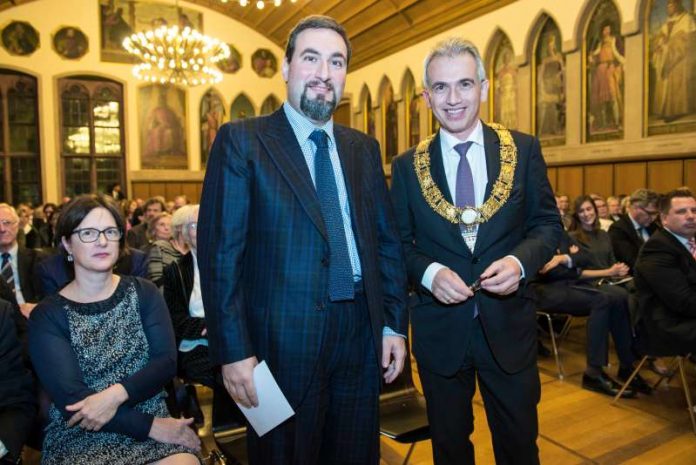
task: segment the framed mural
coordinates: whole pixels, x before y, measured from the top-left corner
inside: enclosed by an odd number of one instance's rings
[[[30,55],[36,51],[40,44],[39,32],[27,22],[21,21],[13,21],[3,28],[1,35],[2,45],[9,54],[19,56],[26,56]]]
[[[652,0],[647,3],[645,35],[646,59],[646,112],[645,125],[648,135],[652,135],[696,131],[696,19],[695,15],[696,7],[694,0]]]
[[[611,0],[603,0],[597,5],[588,22],[583,42],[585,70],[584,74],[585,82],[585,138],[587,142],[610,140],[623,138],[624,104],[624,65],[625,61],[624,42],[620,34],[621,22],[617,8]]]
[[[534,51],[534,124],[535,134],[539,139],[542,146],[563,145],[565,140],[566,105],[565,90],[565,57],[561,52],[561,38],[559,29],[552,19],[547,18],[538,34]]]
[[[57,54],[66,59],[79,59],[87,53],[88,49],[88,40],[86,35],[79,29],[75,27],[63,27],[57,31],[53,37],[53,47]]]
[[[233,45],[228,43],[228,46],[230,50],[230,56],[227,58],[216,63],[216,65],[223,73],[232,74],[236,73],[240,69],[242,65],[242,55]]]
[[[150,30],[163,25],[177,25],[181,28],[188,26],[203,33],[203,13],[188,8],[178,7],[172,2],[168,3],[162,3],[137,0],[99,0],[101,35],[101,59],[105,61],[127,63],[133,63],[136,59],[129,55],[122,46],[123,40],[132,33]]]
[[[365,84],[362,91],[361,110],[363,122],[363,131],[367,134],[373,137],[376,137],[375,115],[374,110],[372,107],[372,103],[371,94],[369,90]]]
[[[263,102],[260,109],[260,115],[266,115],[274,112],[281,106],[281,102],[273,95],[269,95]]]
[[[390,165],[392,160],[398,153],[398,122],[397,105],[395,101],[393,88],[389,80],[385,78],[381,87],[381,103],[383,127],[383,136],[382,140],[383,144],[386,164]]]
[[[252,56],[252,68],[259,77],[270,78],[274,76],[278,69],[277,59],[270,50],[263,48],[255,50]]]
[[[254,107],[248,97],[244,94],[239,94],[232,103],[230,109],[230,121],[235,121],[237,120],[255,116],[255,112]]]
[[[407,69],[404,79],[404,84],[402,85],[405,107],[407,112],[405,120],[408,148],[417,145],[420,140],[420,107],[421,97],[416,91],[415,81],[411,72]]]
[[[185,124],[186,120],[185,91],[174,86],[154,85],[140,87],[138,95],[138,103],[140,127],[141,153],[141,168],[146,169],[186,169],[188,165]]]
[[[210,88],[202,97],[200,107],[201,154],[201,165],[205,166],[213,143],[220,125],[225,121],[226,111],[222,98],[219,93]]]
[[[517,119],[517,76],[518,70],[514,58],[514,53],[511,42],[506,35],[501,33],[497,46],[493,55],[492,70],[490,74],[492,79],[491,92],[492,94],[491,105],[493,109],[493,121],[501,124],[507,128],[512,129],[516,129],[518,124]]]

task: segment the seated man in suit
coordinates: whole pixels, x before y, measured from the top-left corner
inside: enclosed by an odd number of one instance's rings
[[[587,323],[587,332],[586,367],[582,380],[582,388],[613,396],[619,392],[621,385],[602,370],[608,363],[608,336],[611,334],[619,361],[618,377],[623,380],[627,379],[633,369],[635,357],[631,349],[632,336],[629,315],[625,304],[616,294],[605,292],[581,277],[582,268],[592,263],[592,258],[588,252],[573,244],[568,234],[564,232],[561,238],[558,252],[541,270],[539,275],[531,285],[533,290],[537,309],[545,312],[581,316],[589,316]],[[637,375],[621,397],[635,397],[635,392],[650,393],[652,389],[643,378]]]
[[[13,315],[15,312],[9,302],[0,299],[0,464],[15,464],[19,458],[32,426],[36,412],[35,397],[32,378],[25,366],[22,359],[22,345],[18,342],[15,319]]]
[[[659,214],[658,206],[659,196],[655,191],[647,189],[638,189],[631,194],[627,214],[622,216],[610,226],[608,230],[616,260],[627,264],[632,273],[640,248],[658,227],[653,222]]]
[[[33,273],[34,265],[41,256],[38,251],[20,246],[18,242],[19,224],[20,219],[15,209],[10,205],[4,203],[0,205],[0,272],[2,277],[12,290],[23,314],[27,318],[38,301],[38,297]]]
[[[640,310],[647,324],[665,334],[674,348],[683,353],[696,353],[696,258],[696,245],[693,240],[696,230],[696,200],[689,190],[675,190],[665,195],[660,204],[660,213],[664,229],[656,231],[643,247],[635,267],[635,280]]]
[[[153,197],[148,199],[142,207],[145,213],[145,220],[141,223],[135,226],[128,231],[126,240],[129,247],[136,249],[142,249],[149,244],[149,239],[147,236],[147,229],[149,221],[158,214],[166,211],[166,205],[161,197]]]

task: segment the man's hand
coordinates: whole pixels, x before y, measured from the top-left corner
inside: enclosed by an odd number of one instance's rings
[[[448,268],[441,268],[435,275],[433,279],[431,292],[437,300],[445,304],[455,304],[463,302],[474,295],[466,284],[455,272]]]
[[[257,358],[254,356],[249,358],[232,363],[223,365],[221,370],[225,387],[233,400],[247,408],[258,407],[258,398],[253,379],[253,372],[254,368],[258,363]]]
[[[521,270],[516,260],[510,257],[505,257],[492,263],[481,275],[481,288],[489,292],[500,295],[507,295],[516,291],[519,287],[519,283],[521,274]]]
[[[100,392],[91,395],[76,403],[66,406],[66,410],[70,412],[75,412],[68,422],[69,427],[79,424],[81,428],[92,431],[98,431],[113,418],[119,406],[128,399],[128,395],[124,387],[120,384],[115,384]]]
[[[568,255],[562,254],[563,255],[554,255],[550,261],[544,265],[544,266],[539,272],[540,274],[544,274],[555,268],[560,265],[567,265],[569,259]]]
[[[23,304],[19,304],[19,309],[23,316],[27,319],[29,319],[31,313],[36,306],[38,304],[34,303],[21,303]]]
[[[404,360],[406,355],[405,340],[403,337],[397,336],[383,336],[382,344],[383,344],[382,367],[387,370],[384,374],[385,383],[390,383],[395,380],[398,375],[402,372],[404,365]]]

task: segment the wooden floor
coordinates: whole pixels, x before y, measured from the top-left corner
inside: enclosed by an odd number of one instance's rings
[[[585,345],[584,322],[579,320],[561,347],[561,354],[566,373],[566,379],[560,382],[556,376],[556,368],[553,358],[539,360],[542,389],[541,402],[539,406],[540,434],[538,441],[541,463],[547,465],[599,464],[606,465],[624,464],[629,465],[696,465],[696,436],[692,431],[685,400],[679,377],[675,376],[669,386],[664,384],[652,395],[621,401],[615,406],[610,405],[611,398],[584,390],[580,384],[585,361],[584,350]],[[494,464],[493,452],[481,398],[477,395],[474,400],[475,432],[472,438],[476,451],[477,465]],[[407,446],[382,437],[382,465],[401,465],[408,450]],[[418,443],[410,461],[411,465],[433,465],[430,441]],[[687,374],[692,391],[692,396],[696,397],[696,371],[693,364],[687,363]],[[201,397],[206,418],[210,418],[209,412],[210,398],[203,393]],[[201,431],[205,445],[212,446],[211,434],[208,426]],[[658,379],[650,371],[644,370],[642,374],[648,380]],[[607,371],[614,375],[616,364],[615,357],[610,357],[612,365]],[[29,465],[38,463],[36,455],[24,461]]]
[[[679,376],[675,376],[669,386],[663,385],[651,396],[640,396],[636,399],[621,400],[617,405],[610,405],[611,398],[580,388],[582,374],[585,367],[585,345],[584,322],[579,320],[561,346],[561,357],[567,376],[562,382],[557,379],[554,357],[539,360],[542,394],[539,409],[540,434],[538,441],[541,463],[545,465],[601,464],[606,465],[624,464],[629,465],[696,465],[696,437],[693,433]],[[482,402],[478,392],[474,402],[475,432],[472,438],[475,447],[477,464],[483,465],[495,463]],[[409,446],[382,438],[382,463],[386,465],[401,465]],[[430,441],[417,444],[410,461],[411,465],[433,464]],[[696,390],[696,371],[693,364],[687,363],[687,374],[693,398]],[[657,380],[657,376],[646,369],[641,373],[648,381]],[[615,357],[610,357],[611,366],[607,371],[614,375],[617,367]]]

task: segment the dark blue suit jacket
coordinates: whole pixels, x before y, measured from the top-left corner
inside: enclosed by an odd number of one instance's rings
[[[253,356],[266,361],[292,405],[299,403],[314,370],[321,345],[328,301],[329,243],[318,200],[304,156],[282,108],[271,115],[227,124],[221,127],[212,148],[204,183],[198,225],[198,253],[211,356],[214,363],[227,364]],[[362,274],[374,339],[375,356],[381,356],[382,329],[385,325],[402,334],[407,334],[406,276],[402,250],[388,196],[378,143],[362,133],[334,124],[334,133],[348,193],[353,227],[362,268]]]
[[[531,136],[511,131],[519,154],[512,189],[507,203],[488,221],[480,225],[473,254],[464,242],[458,225],[451,223],[432,210],[423,197],[414,167],[414,148],[394,159],[392,167],[392,196],[406,257],[409,278],[417,291],[411,303],[411,317],[414,353],[420,365],[433,372],[447,376],[454,374],[462,365],[468,345],[464,341],[473,323],[474,303],[478,304],[480,320],[493,355],[503,370],[510,373],[518,372],[536,361],[537,340],[535,312],[525,282],[513,295],[501,296],[479,291],[474,298],[458,305],[442,305],[420,283],[424,273],[431,263],[438,262],[452,269],[468,284],[472,284],[492,262],[511,254],[520,259],[528,281],[555,253],[562,229],[560,219],[548,180],[538,141]],[[485,195],[487,200],[500,171],[499,140],[494,131],[484,124],[483,128],[488,180]],[[432,143],[430,153],[432,177],[447,200],[452,203],[445,173],[438,134]]]

